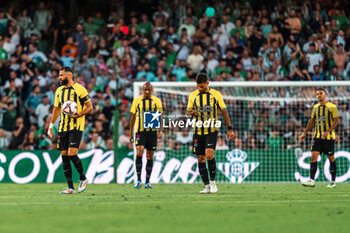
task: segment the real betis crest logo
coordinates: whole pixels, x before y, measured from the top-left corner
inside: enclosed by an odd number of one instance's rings
[[[231,151],[229,151],[226,155],[226,157],[229,162],[218,162],[217,167],[230,181],[232,183],[242,183],[244,180],[246,178],[258,167],[260,163],[258,162],[244,162],[247,158],[247,153],[239,149],[235,149]]]

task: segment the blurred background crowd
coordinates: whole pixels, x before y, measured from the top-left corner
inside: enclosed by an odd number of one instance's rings
[[[132,82],[137,81],[161,82],[166,81],[193,81],[198,72],[205,72],[212,81],[283,81],[326,80],[330,81],[349,80],[350,63],[348,59],[350,52],[350,9],[348,1],[299,1],[295,0],[277,1],[248,0],[244,1],[164,0],[115,1],[73,0],[39,2],[35,1],[14,0],[0,3],[0,149],[20,149],[27,150],[56,148],[46,136],[50,119],[55,91],[58,86],[58,71],[65,66],[74,67],[75,81],[86,87],[95,109],[87,118],[81,149],[91,149],[95,148],[112,149],[113,111],[120,111],[119,127],[119,146],[129,147],[129,111],[133,96]],[[267,125],[256,121],[250,128],[236,126],[238,138],[235,147],[249,147],[253,141],[256,148],[267,148],[285,141],[284,133],[276,127],[270,127],[260,135],[259,130]],[[247,104],[232,103],[230,114],[236,117],[245,117],[250,110]],[[280,106],[283,111],[276,111],[283,120],[280,127],[285,129],[293,116],[292,110]],[[188,144],[191,138],[186,133],[173,136],[174,144],[171,148]],[[338,102],[344,112],[342,127],[349,127],[349,103]],[[275,104],[257,109],[259,117],[267,120]],[[208,17],[204,11],[209,5],[216,9],[214,17]],[[349,90],[341,90],[345,96],[349,96]],[[306,124],[298,115],[296,121]],[[226,139],[219,136],[219,144]],[[266,138],[260,146],[259,138]]]

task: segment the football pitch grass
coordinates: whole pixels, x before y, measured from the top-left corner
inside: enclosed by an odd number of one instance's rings
[[[22,185],[2,183],[0,191],[0,233],[7,233],[15,232],[30,233],[82,232],[86,233],[115,232],[131,233],[138,232],[147,233],[186,232],[190,233],[199,232],[259,232],[264,233],[279,232],[291,232],[295,233],[304,232],[334,232],[338,233],[350,231],[350,183],[338,184],[334,190],[326,188],[327,183],[317,183],[316,188],[304,188],[299,183],[285,184],[269,184],[265,183],[251,184],[218,184],[219,192],[215,194],[198,194],[203,187],[199,184],[154,184],[152,190],[141,189],[135,190],[132,184],[124,185],[113,184],[105,185],[89,185],[84,193],[71,195],[61,195],[57,193],[64,188],[65,184],[30,184]]]

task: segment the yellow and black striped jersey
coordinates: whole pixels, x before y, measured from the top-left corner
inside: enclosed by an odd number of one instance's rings
[[[339,113],[338,112],[337,107],[334,103],[327,102],[325,105],[315,104],[312,109],[311,118],[315,118],[315,129],[314,138],[321,138],[323,133],[329,129],[333,123],[335,118],[339,117]],[[333,129],[329,134],[326,139],[329,140],[335,140],[335,132]]]
[[[187,111],[195,110],[200,114],[196,118],[195,122],[201,121],[203,122],[208,120],[213,121],[218,121],[218,110],[226,109],[226,105],[222,97],[221,93],[213,89],[209,89],[209,91],[202,93],[197,90],[191,93],[188,100]],[[211,124],[207,127],[203,126],[201,127],[197,127],[196,123],[195,123],[193,133],[197,135],[205,135],[209,133],[214,133],[215,131],[219,131],[219,128],[215,127]]]
[[[147,112],[155,112],[159,111],[159,113],[163,113],[163,109],[161,100],[155,96],[151,96],[151,98],[147,99],[142,95],[133,100],[133,102],[130,111],[131,113],[136,114],[136,121],[135,132],[137,133],[147,131],[158,131],[158,129],[144,129],[144,113]]]
[[[70,87],[66,88],[65,86],[60,86],[56,91],[55,96],[54,107],[62,107],[63,103],[69,100],[73,101],[77,103],[77,111],[78,113],[82,111],[86,108],[85,104],[90,100],[87,90],[81,85],[75,82],[74,85]],[[81,117],[77,118],[71,118],[66,115],[61,111],[59,127],[59,132],[64,132],[74,130],[83,131],[85,126],[85,115]]]

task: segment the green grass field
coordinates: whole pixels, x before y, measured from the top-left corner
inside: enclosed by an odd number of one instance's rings
[[[198,194],[203,185],[195,184],[154,185],[152,190],[135,190],[132,185],[90,185],[83,194],[65,195],[57,194],[66,185],[62,184],[29,184],[25,185],[7,184],[0,184],[0,233],[22,232],[28,233],[81,232],[87,233],[112,232],[140,232],[144,233],[169,232],[209,232],[213,233],[220,232],[296,232],[334,232],[338,233],[349,232],[350,222],[350,184],[340,184],[334,189],[326,189],[326,183],[318,183],[315,188],[305,188],[298,184],[244,184],[238,185],[218,184],[219,192],[215,194],[202,195]]]

